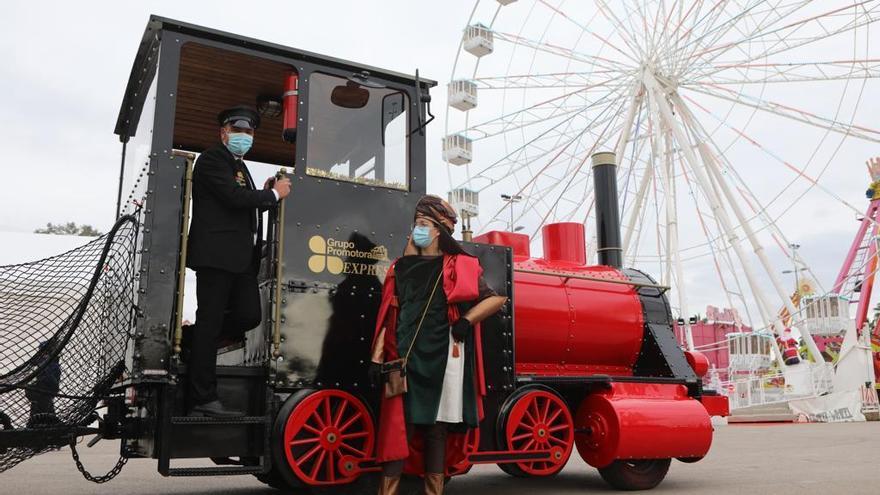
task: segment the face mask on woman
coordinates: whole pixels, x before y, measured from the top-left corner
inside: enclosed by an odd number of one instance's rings
[[[430,227],[423,225],[417,225],[413,227],[412,234],[412,238],[414,245],[420,248],[424,248],[429,246],[432,242],[434,238],[430,234]]]

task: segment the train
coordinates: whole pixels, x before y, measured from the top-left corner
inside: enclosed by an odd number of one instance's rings
[[[120,460],[154,459],[162,476],[250,475],[291,494],[314,490],[370,493],[378,466],[375,459],[379,390],[368,383],[369,356],[384,277],[394,257],[403,252],[416,202],[427,192],[426,134],[432,119],[430,89],[436,81],[334,58],[152,15],[139,44],[115,128],[122,147],[117,217],[133,224],[130,287],[135,307],[124,355],[91,404],[104,412],[72,425],[55,424],[50,432],[12,422],[0,432],[0,450],[30,445],[39,452],[41,442],[64,443],[86,434],[120,440]],[[665,288],[642,271],[622,267],[614,153],[593,155],[599,264],[586,263],[586,225],[560,222],[542,227],[543,252],[533,255],[528,235],[496,230],[462,238],[465,249],[479,258],[488,284],[509,300],[500,313],[484,321],[477,343],[480,427],[449,436],[446,475],[463,476],[476,464],[491,464],[516,477],[548,477],[560,472],[575,452],[613,487],[624,490],[653,488],[664,479],[672,461],[697,462],[709,453],[713,435],[713,418],[728,415],[727,398],[702,385],[709,362],[700,353],[684,351],[674,337],[672,313]],[[180,355],[184,302],[190,291],[185,274],[192,165],[198,153],[217,142],[216,114],[222,109],[244,103],[257,107],[263,120],[247,161],[291,178],[293,191],[267,219],[266,248],[259,279],[264,318],[241,342],[218,350],[218,393],[229,406],[248,412],[242,418],[203,418],[184,415],[186,366]],[[405,473],[421,475],[420,444],[413,442]],[[59,343],[55,359],[67,351]]]

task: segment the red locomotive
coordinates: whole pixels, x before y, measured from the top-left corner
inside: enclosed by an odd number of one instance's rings
[[[26,458],[90,433],[122,441],[119,469],[130,458],[154,458],[164,476],[254,475],[270,485],[294,491],[321,486],[352,494],[354,482],[379,469],[374,460],[378,390],[368,386],[367,367],[384,274],[393,256],[403,250],[415,203],[426,191],[425,128],[429,121],[431,81],[153,16],[139,47],[115,130],[123,144],[122,182],[133,189],[128,201],[120,201],[121,218],[101,246],[27,266],[40,276],[18,277],[15,283],[52,279],[54,262],[86,263],[90,289],[69,309],[56,309],[63,322],[35,318],[60,299],[29,307],[26,299],[9,314],[13,322],[0,328],[29,328],[29,335],[2,335],[17,351],[0,375],[0,472]],[[476,348],[481,420],[479,428],[449,436],[447,475],[463,475],[475,464],[494,463],[513,476],[550,476],[562,470],[574,450],[612,485],[622,489],[652,488],[663,479],[673,458],[692,463],[706,456],[712,440],[711,415],[727,415],[727,399],[702,387],[709,363],[701,354],[684,352],[676,343],[666,289],[641,272],[621,267],[615,157],[604,152],[594,156],[599,266],[586,266],[584,224],[547,224],[543,230],[543,256],[532,257],[526,235],[490,231],[465,244],[480,260],[487,282],[509,301],[501,313],[483,322]],[[264,119],[248,159],[290,174],[294,190],[269,222],[267,251],[260,274],[264,319],[240,344],[218,350],[217,389],[229,406],[248,413],[244,418],[203,418],[184,415],[186,364],[181,359],[181,325],[185,304],[185,262],[192,158],[217,140],[213,117],[221,109],[246,101],[256,101]],[[22,392],[58,366],[64,370],[44,417],[37,419]],[[190,458],[210,459],[215,465],[178,468],[172,461]],[[407,471],[420,474],[420,445],[415,440]],[[102,359],[95,365],[94,342],[102,342]]]

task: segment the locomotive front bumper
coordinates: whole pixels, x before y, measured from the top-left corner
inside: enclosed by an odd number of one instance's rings
[[[604,467],[619,459],[648,459],[677,458],[688,461],[695,461],[705,456],[711,446],[713,430],[709,412],[701,402],[689,396],[686,386],[678,384],[612,382],[608,388],[591,393],[581,402],[574,419],[576,446],[582,458],[589,464],[598,468]]]

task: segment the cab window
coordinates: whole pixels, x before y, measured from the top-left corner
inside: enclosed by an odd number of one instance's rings
[[[404,92],[367,80],[340,77],[322,73],[313,73],[310,77],[308,89],[308,116],[306,173],[312,176],[408,191],[409,155],[408,109],[410,100]]]

